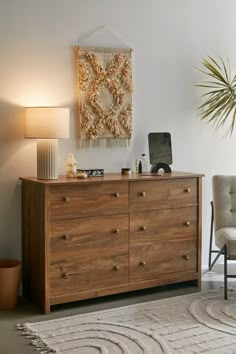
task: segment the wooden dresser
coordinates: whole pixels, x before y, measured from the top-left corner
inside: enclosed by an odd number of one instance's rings
[[[199,287],[201,283],[201,175],[177,172],[160,176],[143,176],[139,175],[123,176],[119,174],[107,174],[103,177],[91,177],[85,180],[79,179],[38,180],[34,178],[22,178],[23,273],[23,287],[24,295],[31,298],[40,305],[44,312],[48,315],[51,305],[78,300],[179,282],[194,280]]]

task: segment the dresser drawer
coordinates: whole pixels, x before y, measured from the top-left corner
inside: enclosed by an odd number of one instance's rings
[[[50,193],[50,213],[51,219],[65,218],[69,217],[78,216],[85,214],[91,214],[101,212],[107,212],[116,211],[120,209],[128,208],[129,203],[128,196],[128,183],[97,183],[91,183],[79,185],[71,185],[51,186]]]
[[[134,212],[130,214],[130,240],[131,246],[149,244],[177,239],[180,240],[197,238],[197,207],[190,207],[188,208],[169,209],[155,210],[151,210],[143,212]]]
[[[100,254],[95,252],[88,252],[87,256],[78,252],[76,257],[71,257],[71,259],[64,262],[56,262],[55,264],[51,264],[50,269],[50,295],[51,297],[86,291],[100,289],[111,286],[116,286],[128,283],[128,257],[127,250],[123,250],[121,246],[114,254],[106,254],[104,253]]]
[[[178,273],[197,272],[197,243],[193,240],[188,241],[179,241],[148,244],[140,245],[142,244],[131,247],[130,254],[130,280],[131,282],[148,280],[167,277],[171,274]]]
[[[197,198],[197,178],[185,178],[183,179],[166,180],[152,181],[142,181],[134,182],[130,183],[130,207],[143,208],[159,208],[163,209],[168,208],[196,205],[198,201]]]
[[[53,221],[50,226],[50,247],[51,263],[69,261],[72,259],[76,260],[78,257],[86,261],[104,254],[104,255],[113,256],[118,251],[126,252],[128,255],[129,229],[129,218],[127,214],[119,214],[109,217],[105,216],[85,217],[76,219],[62,220]]]
[[[118,235],[118,236],[122,233],[128,234],[129,228],[129,214],[115,214],[107,216],[107,215],[84,217],[80,218],[64,219],[52,221],[50,224],[50,238],[56,239],[50,242],[59,243],[65,240],[65,235],[68,235],[68,239],[74,236],[88,236],[99,235],[99,236],[107,234],[111,237],[113,235]]]

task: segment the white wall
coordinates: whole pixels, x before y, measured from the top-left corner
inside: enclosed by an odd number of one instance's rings
[[[197,172],[205,174],[203,181],[203,264],[207,264],[211,191],[211,175],[220,173],[236,175],[235,136],[230,140],[222,139],[222,134],[213,132],[211,127],[202,123],[196,113],[196,108],[199,104],[200,91],[192,85],[201,77],[195,67],[199,67],[201,59],[208,55],[218,54],[230,58],[232,63],[236,64],[235,20],[236,4],[234,0],[93,0],[0,0],[0,197],[0,257],[21,257],[21,204],[19,176],[36,175],[36,141],[24,139],[23,107],[36,105],[67,106],[71,107],[71,140],[60,141],[60,173],[64,172],[66,156],[69,152],[73,152],[81,167],[103,167],[106,172],[120,171],[120,168],[132,164],[135,158],[143,152],[148,153],[147,136],[150,131],[170,131],[172,136],[174,164],[172,169]],[[79,150],[77,146],[75,80],[73,56],[73,44],[85,44],[120,46],[123,42],[134,49],[133,62],[134,96],[134,133],[130,148]],[[86,40],[87,36],[103,25],[107,25],[120,35],[120,40],[107,33],[101,33]]]

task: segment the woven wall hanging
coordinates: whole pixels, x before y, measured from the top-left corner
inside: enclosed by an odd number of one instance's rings
[[[88,147],[99,146],[103,147],[124,146],[128,146],[130,142],[132,129],[132,49],[92,48],[88,48],[77,46],[75,47],[76,59],[77,81],[80,131],[80,143],[81,147]]]

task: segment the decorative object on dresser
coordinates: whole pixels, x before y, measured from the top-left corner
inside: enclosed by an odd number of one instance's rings
[[[132,171],[131,168],[121,168],[121,174],[124,175],[131,175]]]
[[[97,177],[86,179],[73,179],[61,178],[57,180],[45,181],[34,178],[22,178],[23,272],[23,293],[39,304],[45,313],[49,313],[52,305],[111,294],[185,281],[195,281],[200,288],[201,280],[201,175],[181,172],[174,172],[160,176],[146,176],[136,175],[126,176],[119,174],[107,174],[103,177]]]
[[[72,153],[70,153],[67,158],[66,167],[66,177],[71,178],[77,177],[76,176],[76,172],[77,170],[76,165],[77,167],[77,162],[74,157]]]
[[[69,108],[43,107],[27,107],[25,110],[25,136],[28,138],[37,138],[37,175],[38,179],[58,179],[58,138],[69,138]]]
[[[153,173],[170,173],[171,171],[170,165],[171,165],[173,161],[172,158],[172,148],[171,137],[170,133],[166,132],[152,132],[148,134],[149,154],[150,162],[152,166],[151,171]]]
[[[88,177],[88,176],[86,172],[81,172],[77,173],[76,177],[79,179],[84,179]]]
[[[128,146],[130,142],[132,129],[132,66],[131,49],[88,47],[75,46],[76,60],[78,98],[80,130],[80,141],[81,147],[87,147],[100,146],[104,147],[123,146]]]
[[[103,177],[104,175],[104,169],[77,169],[77,173],[86,173],[88,177],[100,177],[98,176]]]

